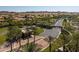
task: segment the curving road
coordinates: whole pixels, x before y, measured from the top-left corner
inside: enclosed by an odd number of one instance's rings
[[[44,32],[39,35],[43,36],[47,38],[49,36],[53,37],[54,38],[58,38],[61,32],[61,28],[59,27],[62,27],[63,20],[59,20],[53,25],[56,26],[51,29],[44,29]]]
[[[39,35],[41,35],[47,37],[50,35],[51,36],[55,38],[57,38],[59,36],[61,32],[61,28],[59,28],[62,27],[63,20],[59,20],[53,25],[56,26],[60,26],[60,27],[55,27],[51,29],[45,29],[45,31]],[[39,40],[38,39],[39,39],[39,37],[36,38],[37,41],[38,40],[37,42],[35,43],[38,43],[40,46],[42,41],[43,44],[42,45],[43,48],[48,46],[48,42],[47,42],[43,40],[45,38],[41,37],[40,38],[42,40]],[[6,52],[4,51],[10,51],[10,47],[4,47],[5,45],[4,43],[4,45],[0,47],[0,51],[2,52],[2,51]],[[18,43],[15,42],[13,48],[14,49],[18,48],[19,47]],[[22,45],[25,45],[27,43],[27,39],[26,41],[22,41]],[[32,40],[29,42],[33,42],[33,38],[29,38]]]

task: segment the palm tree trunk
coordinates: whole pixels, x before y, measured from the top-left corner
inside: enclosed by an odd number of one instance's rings
[[[63,52],[67,52],[65,50],[65,45],[63,45]]]
[[[35,43],[35,33],[34,35],[34,45]]]
[[[49,50],[51,53],[51,41],[49,44]]]
[[[77,39],[76,46],[75,52],[78,52],[78,41]]]
[[[21,40],[19,38],[19,49],[21,46]]]
[[[35,29],[35,25],[34,28],[32,29],[34,29],[33,33],[34,37],[34,39],[33,43],[35,44],[35,36],[36,34]]]
[[[51,37],[49,37],[49,50],[51,53]]]
[[[29,37],[27,40],[27,49],[29,46]]]
[[[66,52],[65,41],[65,36],[63,35],[64,42],[63,43],[63,51]]]
[[[11,48],[10,52],[14,51],[13,50],[13,47],[11,46],[13,46],[11,42],[10,44]]]

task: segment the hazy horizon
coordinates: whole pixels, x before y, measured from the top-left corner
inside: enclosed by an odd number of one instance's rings
[[[79,12],[79,6],[0,6],[0,11],[4,11],[15,12],[24,12],[37,11],[51,11],[58,12],[56,11],[67,12]]]

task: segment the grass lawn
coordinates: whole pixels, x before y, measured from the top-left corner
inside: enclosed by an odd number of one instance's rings
[[[37,27],[35,30],[36,35],[38,35],[43,32],[44,32],[43,28]]]
[[[6,40],[6,35],[0,35],[0,45],[4,43]]]
[[[6,38],[7,28],[0,28],[0,45],[4,43],[6,40]]]
[[[4,28],[0,28],[0,34],[1,36],[4,32],[6,34],[8,28],[6,27]]]

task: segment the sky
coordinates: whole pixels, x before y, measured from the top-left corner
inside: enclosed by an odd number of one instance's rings
[[[79,12],[79,6],[0,6],[0,11],[7,11],[20,12],[33,11],[60,11],[73,12]]]

